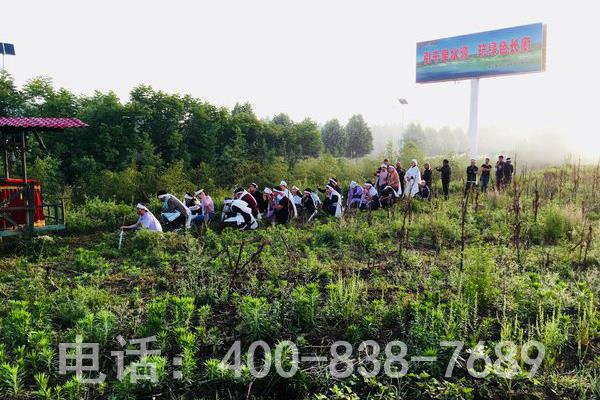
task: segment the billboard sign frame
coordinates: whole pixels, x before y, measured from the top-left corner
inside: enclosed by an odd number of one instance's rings
[[[416,83],[429,83],[511,75],[544,72],[546,68],[546,25],[542,23],[529,24],[433,40],[418,42],[416,46]]]

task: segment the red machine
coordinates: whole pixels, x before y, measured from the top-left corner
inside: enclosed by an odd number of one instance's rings
[[[38,118],[0,117],[0,149],[4,156],[4,178],[0,178],[0,237],[11,236],[22,234],[32,235],[37,232],[60,230],[65,229],[64,203],[44,203],[39,182],[33,179],[28,179],[27,172],[26,155],[30,136],[34,137],[44,150],[45,146],[40,136],[40,132],[61,132],[66,129],[86,127],[86,123],[74,118]],[[21,158],[21,178],[10,178],[10,154],[19,154]]]

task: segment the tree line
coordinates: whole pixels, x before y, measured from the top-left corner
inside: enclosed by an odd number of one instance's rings
[[[0,116],[59,117],[76,117],[89,124],[88,128],[44,136],[49,153],[44,153],[33,143],[32,155],[39,168],[54,169],[55,181],[84,189],[100,175],[133,168],[146,176],[152,171],[154,175],[173,167],[212,179],[215,186],[227,186],[246,171],[259,171],[267,168],[290,169],[301,160],[318,157],[326,152],[339,156],[362,157],[373,149],[371,130],[361,115],[353,116],[345,127],[340,127],[342,139],[332,139],[330,122],[321,128],[318,123],[309,118],[296,122],[283,112],[271,118],[258,119],[249,103],[237,104],[231,109],[214,105],[190,95],[169,94],[146,85],[139,85],[131,90],[128,101],[124,102],[113,92],[96,92],[92,95],[77,95],[64,88],[55,88],[51,79],[42,77],[33,78],[18,89],[9,73],[1,72],[0,77]]]

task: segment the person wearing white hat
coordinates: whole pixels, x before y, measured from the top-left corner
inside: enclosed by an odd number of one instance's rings
[[[380,202],[379,198],[378,193],[371,180],[365,182],[363,189],[363,194],[359,208],[362,210],[377,210],[380,206]]]
[[[299,210],[302,211],[302,200],[303,194],[297,186],[293,186],[291,192],[292,196],[292,200],[294,203],[297,209],[301,209]]]
[[[360,204],[362,198],[363,192],[363,188],[354,181],[351,181],[349,186],[347,204],[347,208],[358,208]]]
[[[291,212],[292,210],[291,217],[293,218],[297,218],[298,214],[295,202],[294,203],[292,195],[290,191],[287,187],[287,184],[285,180],[281,180],[279,187],[280,191],[282,191],[287,198],[291,204]]]
[[[126,230],[149,229],[147,230],[158,232],[162,232],[162,227],[160,223],[156,217],[149,210],[144,204],[140,203],[136,207],[138,218],[137,222],[134,224],[126,226],[122,226],[121,229]]]
[[[198,200],[200,209],[198,214],[192,219],[192,223],[196,224],[200,224],[205,222],[209,222],[213,217],[215,213],[214,203],[212,199],[204,189],[198,189],[194,194]]]
[[[419,183],[421,180],[421,175],[420,171],[418,167],[418,163],[416,159],[411,160],[411,167],[406,171],[405,178],[406,184],[405,186],[404,197],[414,197],[419,191]]]
[[[201,211],[201,206],[200,202],[197,197],[192,193],[188,192],[184,195],[184,199],[185,205],[190,211],[193,217],[197,216]]]
[[[388,165],[386,164],[382,164],[379,169],[379,172],[377,176],[377,181],[375,182],[376,190],[378,191],[379,195],[387,185],[388,173]]]
[[[263,197],[266,204],[267,204],[266,219],[274,223],[275,217],[275,212],[277,204],[276,196],[271,188],[265,187],[263,191]]]
[[[276,223],[284,224],[288,222],[291,215],[295,215],[294,213],[296,209],[293,202],[283,189],[284,187],[280,186],[273,189],[273,195],[275,199],[274,214],[274,219]]]
[[[242,187],[238,187],[234,192],[234,198],[242,200],[248,204],[252,211],[252,213],[255,218],[258,217],[259,211],[258,205],[254,197],[247,191],[243,188]]]
[[[253,230],[258,227],[258,223],[252,214],[252,210],[245,201],[237,199],[225,199],[222,220],[227,225],[239,227],[238,228],[243,231],[248,230]]]
[[[341,218],[342,214],[342,208],[341,210],[342,202],[342,197],[340,193],[336,191],[334,187],[330,185],[326,185],[326,198],[323,204],[323,208],[327,213],[336,217],[337,218]]]
[[[424,200],[430,200],[431,196],[431,191],[426,181],[422,179],[419,183],[419,193],[414,197],[417,197]]]
[[[161,217],[166,224],[167,230],[172,230],[180,228],[182,225],[186,228],[190,227],[192,216],[190,209],[183,204],[178,198],[173,195],[163,190],[157,193],[157,198],[163,202],[163,212],[161,213]]]

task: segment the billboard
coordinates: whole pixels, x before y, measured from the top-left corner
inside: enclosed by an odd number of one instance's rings
[[[423,83],[465,79],[536,72],[541,72],[545,70],[546,49],[546,32],[545,25],[541,23],[532,24],[441,39],[421,42],[417,43],[416,52],[417,59],[416,66],[416,83]]]

